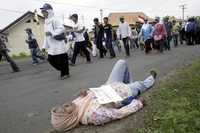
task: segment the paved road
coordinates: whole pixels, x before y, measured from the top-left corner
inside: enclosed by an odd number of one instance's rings
[[[74,98],[77,94],[78,90],[90,87],[99,86],[105,82],[114,64],[118,59],[123,58],[123,55],[119,55],[121,56],[116,59],[111,60],[109,59],[104,59],[100,60],[94,59],[93,64],[86,64],[84,59],[80,58],[76,67],[71,68],[71,78],[63,81],[58,80],[59,74],[52,68],[46,63],[42,64],[38,66],[32,66],[29,61],[22,61],[18,62],[20,67],[23,71],[19,73],[10,73],[10,71],[7,67],[7,64],[0,64],[0,133],[43,133],[51,128],[49,111],[54,105],[68,101]],[[146,55],[140,51],[132,51],[132,56],[127,59],[133,73],[135,80],[139,80],[143,78],[147,73],[150,69],[154,68],[160,73],[160,77],[162,77],[166,74],[171,71],[179,68],[190,63],[194,58],[199,57],[200,53],[200,45],[196,46],[181,46],[165,53],[161,54],[151,53],[150,55]],[[107,133],[105,130],[101,132]]]

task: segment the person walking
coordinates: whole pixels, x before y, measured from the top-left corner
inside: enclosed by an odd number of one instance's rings
[[[194,45],[195,41],[195,33],[196,27],[194,18],[189,18],[187,23],[186,24],[185,28],[187,41],[187,45]]]
[[[170,44],[172,39],[172,24],[173,23],[169,22],[169,17],[165,17],[164,19],[164,23],[167,34],[167,36],[165,42],[165,48],[166,50],[170,50],[171,48]]]
[[[104,36],[106,44],[106,46],[110,53],[110,58],[115,58],[116,57],[114,49],[112,43],[112,38],[113,40],[112,35],[112,26],[113,25],[109,24],[108,19],[108,17],[104,17],[103,21],[104,19]]]
[[[153,34],[154,48],[161,52],[162,54],[163,50],[164,44],[164,39],[166,38],[167,34],[165,27],[162,23],[158,22],[160,21],[157,17],[155,20],[156,25],[155,23]]]
[[[179,25],[180,24],[175,21],[177,20],[173,20],[172,23],[173,24],[172,31],[172,37],[174,42],[174,46],[177,47],[178,45],[179,31],[181,30],[181,26]]]
[[[138,41],[138,33],[135,27],[133,27],[132,30],[130,39],[131,45],[133,48],[137,48],[138,49],[139,48]]]
[[[145,18],[144,23],[139,34],[140,37],[143,37],[145,45],[145,53],[148,54],[152,49],[151,45],[152,39],[153,27],[148,23],[148,19],[146,19]]]
[[[9,62],[10,65],[14,73],[15,72],[19,72],[20,70],[16,63],[15,63],[9,55],[8,53],[9,51],[7,48],[5,43],[1,37],[0,40],[0,60],[1,62],[3,56],[5,58],[7,62]]]
[[[65,44],[65,34],[64,36],[65,29],[61,22],[55,17],[53,9],[51,5],[46,3],[46,5],[45,3],[41,9],[41,12],[45,18],[45,22],[44,26],[45,36],[44,40],[43,51],[45,51],[45,49],[48,49],[48,60],[51,65],[60,72],[60,76],[61,80],[63,80],[70,77],[69,70],[68,59],[67,48]]]
[[[106,56],[107,51],[103,45],[104,32],[104,28],[102,24],[100,24],[98,18],[96,18],[93,20],[95,25],[94,26],[94,40],[95,38],[94,42],[99,50],[99,52],[100,58],[104,58],[104,56]]]
[[[120,17],[120,23],[118,28],[117,33],[119,39],[122,39],[124,46],[127,58],[128,57],[130,56],[129,40],[131,33],[131,29],[128,23],[126,21],[125,23],[124,17]]]
[[[80,24],[78,20],[78,16],[77,14],[73,14],[70,18],[74,23],[73,27],[73,31],[75,38],[75,42],[73,56],[71,62],[70,66],[71,65],[74,66],[76,62],[76,59],[79,52],[80,54],[81,50],[85,55],[88,63],[90,63],[91,62],[89,50],[88,52],[87,47],[87,43],[84,37],[84,35],[85,27],[81,25],[81,22]]]
[[[33,65],[37,65],[39,63],[38,58],[43,61],[45,60],[45,57],[39,54],[40,51],[39,46],[36,39],[35,38],[32,32],[32,29],[28,28],[25,30],[28,36],[26,42],[27,43],[30,50],[30,51],[32,58],[32,63]]]

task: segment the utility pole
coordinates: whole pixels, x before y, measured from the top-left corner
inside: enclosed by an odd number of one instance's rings
[[[103,22],[103,9],[100,9],[100,14],[101,20],[100,20],[102,24]]]
[[[187,9],[186,6],[186,4],[182,4],[181,6],[180,4],[180,7],[182,11],[182,20],[184,21],[185,20],[184,15],[185,17],[185,9]]]
[[[85,19],[83,14],[81,17],[82,19],[82,23],[84,27],[85,25]]]

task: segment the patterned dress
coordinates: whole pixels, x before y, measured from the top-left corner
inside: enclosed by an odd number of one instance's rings
[[[116,102],[115,104],[117,105],[113,106],[111,104],[103,105],[99,104],[93,92],[89,91],[88,90],[88,95],[91,96],[91,100],[90,103],[85,111],[82,118],[81,119],[81,123],[85,125],[90,124],[98,125],[102,125],[111,121],[115,120],[120,119],[129,115],[135,112],[136,112],[143,107],[142,103],[138,100],[134,99],[129,105],[119,108],[117,108],[118,104]],[[124,99],[125,99],[131,96],[132,95],[132,91],[131,90],[126,84],[120,83],[114,83],[110,85],[117,93],[119,95]]]

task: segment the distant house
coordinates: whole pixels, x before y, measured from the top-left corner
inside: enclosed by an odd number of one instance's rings
[[[114,13],[110,13],[108,17],[110,22],[114,27],[118,27],[118,26],[120,22],[119,18],[120,20],[120,16],[121,17],[123,16],[126,22],[128,22],[130,25],[131,26],[135,25],[137,23],[141,23],[141,18],[148,18],[149,21],[153,21],[153,19],[149,17],[145,14],[142,12],[118,12]]]
[[[3,29],[2,28],[1,33],[7,35],[7,41],[8,39],[7,45],[8,49],[9,47],[11,51],[11,54],[15,54],[18,55],[18,54],[23,52],[24,53],[29,53],[28,46],[25,42],[27,36],[25,32],[26,27],[27,28],[31,28],[32,29],[35,36],[36,37],[39,44],[41,46],[43,41],[44,35],[44,19],[43,17],[38,15],[38,17],[36,18],[36,16],[34,12],[28,11],[20,17],[11,23]]]
[[[25,31],[26,28],[31,28],[34,34],[37,39],[39,46],[42,47],[44,38],[44,17],[35,14],[34,12],[28,11],[20,17],[1,30],[0,33],[6,35],[8,43],[7,44],[8,48],[10,48],[11,52],[11,54],[13,54],[17,55],[21,53],[25,53],[29,54],[29,51],[28,46],[25,42],[26,38],[27,40],[27,35]],[[70,28],[69,26],[65,26],[65,28]]]

